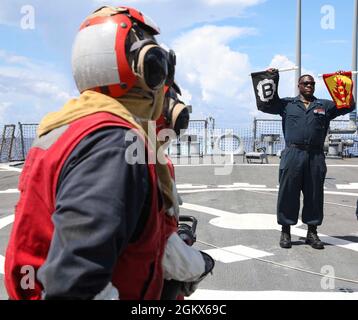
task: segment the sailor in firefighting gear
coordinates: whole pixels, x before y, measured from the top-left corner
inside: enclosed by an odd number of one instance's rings
[[[189,224],[183,223],[177,224],[180,222],[179,207],[182,203],[180,196],[176,188],[174,167],[168,155],[167,157],[168,165],[172,178],[174,200],[177,204],[177,211],[167,211],[167,224],[172,227],[172,233],[169,237],[164,253],[163,266],[165,282],[162,294],[162,300],[169,300],[176,299],[180,296],[190,296],[196,289],[198,285],[213,269],[215,264],[213,259],[207,254],[196,249],[191,246],[195,241],[194,236],[195,232]],[[179,98],[181,91],[175,82],[171,87],[166,87],[166,92],[163,111],[161,116],[157,121],[157,135],[170,138],[160,142],[160,143],[169,145],[171,137],[178,137],[184,133],[188,127],[191,109],[191,106],[187,106]],[[174,131],[174,136],[168,130]],[[170,134],[167,137],[166,132]]]
[[[184,134],[188,127],[189,123],[191,110],[192,106],[185,105],[185,103],[180,100],[179,95],[181,95],[181,90],[175,81],[171,87],[165,87],[165,95],[163,111],[161,116],[157,121],[157,134],[162,130],[169,129],[174,130],[175,136],[179,137]]]
[[[300,204],[300,193],[303,192],[304,197],[303,201],[302,220],[308,227],[306,241],[313,249],[323,249],[324,245],[317,234],[317,226],[321,225],[323,220],[324,182],[327,171],[323,149],[325,139],[329,127],[330,121],[339,116],[349,113],[355,109],[354,100],[349,108],[338,109],[333,101],[323,99],[319,99],[314,96],[315,86],[315,79],[310,75],[302,75],[299,79],[298,86],[300,94],[296,97],[280,99],[263,112],[282,116],[282,125],[286,146],[282,153],[279,171],[279,180],[280,184],[277,207],[277,219],[282,228],[281,236],[279,244],[283,248],[291,248],[290,226],[297,224]],[[274,72],[275,68],[267,71]]]
[[[81,95],[76,99],[70,100],[60,111],[51,113],[42,120],[38,130],[38,137],[30,151],[19,182],[20,199],[16,207],[15,220],[6,253],[5,268],[5,285],[10,299],[160,299],[164,279],[162,265],[164,250],[171,231],[166,225],[164,212],[172,209],[173,203],[171,176],[167,166],[150,163],[147,159],[158,151],[147,135],[145,122],[158,119],[162,112],[165,86],[173,83],[175,67],[175,54],[160,47],[154,38],[159,32],[158,27],[142,13],[132,8],[106,6],[97,10],[82,23],[74,44],[72,61],[74,78]],[[34,287],[22,287],[22,269],[24,265],[32,267],[36,275]],[[130,131],[136,134],[136,143],[143,146],[132,153],[126,152],[133,141],[128,141],[127,136]],[[144,163],[128,161],[138,156],[145,159]]]

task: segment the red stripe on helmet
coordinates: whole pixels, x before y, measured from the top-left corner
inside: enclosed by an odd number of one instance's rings
[[[130,18],[124,14],[118,14],[113,16],[97,17],[84,21],[79,29],[82,30],[90,26],[92,26],[107,23],[111,21],[117,25],[117,30],[115,44],[115,49],[117,61],[117,65],[119,72],[120,84],[113,84],[107,86],[109,90],[110,96],[114,97],[118,97],[122,96],[132,88],[136,82],[136,77],[133,72],[128,62],[126,53],[125,48],[126,39],[130,30],[132,27],[132,22]],[[91,89],[96,91],[101,92],[100,88]]]
[[[123,95],[127,92],[133,87],[137,80],[137,79],[131,67],[128,62],[125,50],[126,39],[130,30],[132,26],[131,19],[124,15],[121,15],[122,17],[121,21],[125,23],[128,27],[124,28],[119,25],[117,30],[116,43],[115,47],[117,59],[117,63],[119,71],[119,76],[122,86],[119,85],[115,86],[110,86],[110,91],[113,97],[118,97]]]

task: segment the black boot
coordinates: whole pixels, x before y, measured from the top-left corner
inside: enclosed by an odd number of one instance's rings
[[[324,247],[323,243],[319,238],[317,234],[317,226],[313,225],[308,225],[308,228],[306,240],[305,243],[311,245],[312,248],[317,249],[324,249]]]
[[[280,247],[283,248],[291,248],[291,242],[290,227],[289,225],[287,226],[282,226],[282,229],[280,241]]]

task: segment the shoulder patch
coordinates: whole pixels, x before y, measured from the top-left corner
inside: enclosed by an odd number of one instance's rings
[[[39,148],[44,150],[48,150],[60,137],[64,132],[68,129],[69,125],[64,125],[64,126],[57,128],[42,136],[35,139],[32,146],[33,147]]]

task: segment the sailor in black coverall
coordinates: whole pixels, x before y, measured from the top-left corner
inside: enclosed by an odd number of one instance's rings
[[[309,75],[302,75],[299,80],[298,86],[300,95],[294,98],[279,99],[277,103],[262,111],[271,114],[279,114],[282,118],[282,126],[286,147],[282,152],[279,170],[279,190],[277,208],[277,223],[283,226],[279,245],[283,248],[291,248],[290,226],[297,224],[300,205],[300,193],[302,189],[304,198],[303,203],[302,220],[308,227],[306,242],[316,249],[321,249],[325,248],[317,235],[317,226],[322,224],[323,217],[324,183],[327,169],[323,149],[325,140],[331,119],[349,113],[355,109],[355,101],[349,108],[337,109],[335,103],[329,100],[318,99],[314,96],[315,86],[314,78]],[[275,68],[267,70],[273,72]]]

